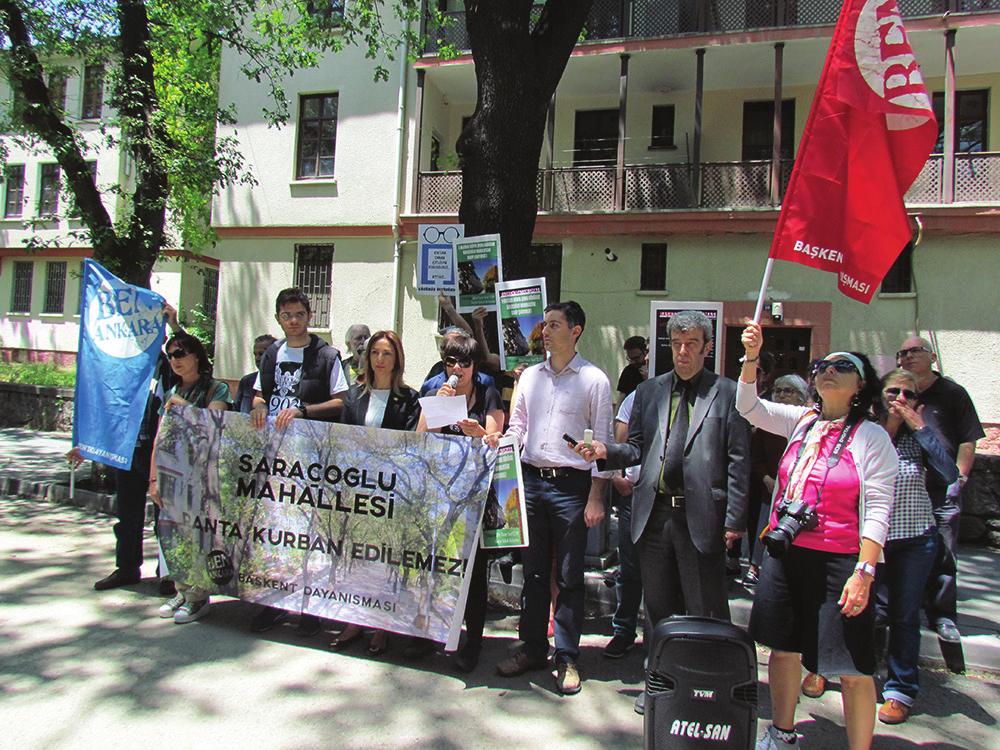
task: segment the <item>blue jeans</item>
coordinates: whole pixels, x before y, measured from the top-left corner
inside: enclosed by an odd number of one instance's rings
[[[619,568],[615,585],[617,604],[612,621],[613,634],[626,636],[635,639],[637,633],[638,613],[642,598],[642,585],[637,552],[631,534],[632,496],[620,498],[618,517],[618,544]]]
[[[547,635],[550,601],[550,584],[553,557],[555,558],[558,593],[555,612],[555,661],[576,661],[579,656],[579,645],[585,612],[584,561],[587,539],[584,511],[591,486],[591,474],[583,471],[572,472],[569,476],[545,479],[525,469],[524,481],[530,545],[522,551],[524,581],[521,599],[522,608],[519,626],[519,636],[526,652],[532,659],[545,659],[549,645]]]
[[[920,613],[924,589],[937,553],[938,538],[936,528],[921,536],[887,542],[884,549],[885,562],[878,565],[876,576],[876,587],[884,587],[887,599],[887,622],[889,629],[887,668],[887,678],[883,688],[884,699],[895,699],[911,707],[919,690],[918,664],[920,645]]]

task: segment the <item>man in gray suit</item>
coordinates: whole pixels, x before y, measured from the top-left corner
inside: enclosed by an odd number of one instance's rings
[[[675,369],[637,386],[627,442],[613,445],[594,441],[589,448],[580,443],[576,448],[587,460],[596,460],[601,471],[641,464],[640,477],[634,490],[631,535],[637,545],[646,606],[648,642],[656,623],[677,613],[730,619],[725,570],[725,547],[737,544],[745,528],[749,471],[749,426],[735,409],[735,382],[704,369],[704,363],[712,345],[712,323],[699,311],[683,311],[673,316],[667,325]]]

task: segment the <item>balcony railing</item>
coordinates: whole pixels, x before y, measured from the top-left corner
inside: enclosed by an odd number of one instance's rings
[[[696,184],[694,166],[690,164],[638,165],[624,167],[624,211],[712,209],[750,209],[772,207],[771,161],[757,161],[701,163]],[[615,210],[615,190],[616,170],[613,165],[539,169],[536,184],[539,211],[565,213]],[[1000,151],[956,155],[954,203],[1000,204]],[[457,213],[461,199],[462,179],[461,172],[423,172],[419,174],[418,213]],[[906,196],[907,204],[945,204],[942,155],[932,155]],[[784,195],[792,169],[791,160],[782,160],[778,198]]]
[[[842,0],[670,0],[595,0],[582,34],[584,42],[621,38],[650,38],[688,34],[722,33],[759,29],[835,24],[842,5]],[[1000,0],[897,0],[901,13],[908,18],[941,15],[945,13],[979,13],[1000,11]],[[470,49],[463,10],[444,14],[449,21],[444,29],[429,29],[425,54],[436,53],[445,43],[459,50]],[[536,4],[531,21],[533,25],[537,21],[541,6]]]

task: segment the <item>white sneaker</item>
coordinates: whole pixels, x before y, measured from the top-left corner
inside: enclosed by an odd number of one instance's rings
[[[160,607],[158,611],[159,617],[166,619],[173,618],[175,614],[185,601],[185,596],[182,592],[178,592],[175,596],[170,599]]]
[[[193,622],[207,614],[210,607],[210,603],[208,599],[198,601],[185,601],[173,615],[174,622],[177,624],[183,624]]]
[[[795,743],[788,743],[776,737],[773,732],[774,729],[773,725],[769,725],[767,730],[757,743],[756,750],[785,750],[791,748],[801,748],[802,744],[797,739]]]

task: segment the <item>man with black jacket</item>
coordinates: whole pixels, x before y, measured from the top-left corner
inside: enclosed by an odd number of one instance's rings
[[[274,416],[276,429],[285,429],[297,418],[332,422],[341,406],[339,400],[348,389],[339,351],[308,330],[311,317],[310,303],[306,295],[297,287],[281,290],[276,299],[276,319],[286,337],[271,344],[261,359],[251,414],[251,424],[259,430],[265,426],[267,417]],[[285,619],[288,612],[266,606],[253,620],[250,628],[255,632],[264,632]],[[298,628],[303,635],[315,635],[321,628],[319,617],[302,615]]]

